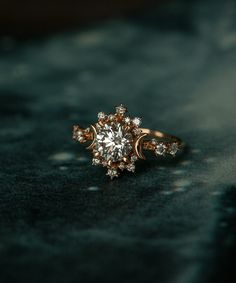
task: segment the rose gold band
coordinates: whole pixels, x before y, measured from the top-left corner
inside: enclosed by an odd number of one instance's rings
[[[149,128],[143,128],[139,129],[141,130],[143,134],[147,134],[146,137],[147,138],[143,140],[143,142],[142,146],[144,150],[148,150],[155,151],[157,146],[157,144],[161,144],[165,147],[166,151],[167,152],[171,152],[171,149],[173,146],[173,144],[177,150],[181,149],[184,145],[183,141],[179,138],[173,135],[171,135],[163,132],[147,129]],[[174,147],[173,150],[173,155],[174,153]]]
[[[180,145],[182,142],[182,140],[177,137],[173,135],[168,134],[163,132],[151,130],[147,128],[141,128],[139,129],[143,132],[141,133],[147,134],[152,137],[164,140],[168,140],[174,142],[178,142]]]

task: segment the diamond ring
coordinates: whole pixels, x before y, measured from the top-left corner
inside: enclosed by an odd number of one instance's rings
[[[170,155],[175,156],[180,149],[182,149],[184,145],[180,138],[158,131],[153,131],[149,129],[141,128],[141,119],[137,117],[133,118],[128,116],[126,106],[121,105],[116,108],[116,113],[107,115],[103,112],[98,113],[98,122],[87,128],[83,128],[79,125],[75,125],[73,128],[73,139],[82,143],[91,142],[87,149],[91,150],[93,154],[92,165],[100,165],[108,169],[107,174],[112,179],[120,175],[121,171],[126,170],[131,172],[135,172],[135,162],[139,159],[145,159],[143,151],[148,150],[153,151],[158,156]]]

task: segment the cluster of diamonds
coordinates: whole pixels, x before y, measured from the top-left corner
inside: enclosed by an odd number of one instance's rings
[[[108,168],[107,174],[112,179],[119,176],[121,171],[126,170],[131,172],[135,172],[135,162],[139,159],[133,148],[134,141],[141,133],[139,127],[141,124],[141,119],[137,117],[131,118],[126,115],[128,109],[122,105],[121,105],[116,108],[116,113],[107,115],[103,112],[98,113],[98,123],[95,124],[96,133],[95,142],[93,148],[93,153],[94,157],[92,161],[93,165],[101,165]]]
[[[86,130],[82,129],[79,125],[77,125],[73,127],[73,139],[80,142],[80,143],[84,143],[88,140],[91,139],[92,133],[90,128],[84,129]]]
[[[175,156],[180,149],[180,146],[178,142],[161,142],[155,139],[154,138],[151,142],[153,146],[154,151],[157,157],[158,156],[165,156],[167,154],[174,156]]]

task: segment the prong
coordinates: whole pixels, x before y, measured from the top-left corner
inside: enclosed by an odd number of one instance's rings
[[[99,155],[99,152],[94,152],[94,157],[99,157],[100,153]]]
[[[125,163],[129,163],[129,159],[126,157],[124,157],[123,160]]]
[[[110,159],[107,163],[110,168],[112,165],[112,161]]]
[[[124,129],[126,132],[130,131],[131,127],[128,125],[126,125]]]

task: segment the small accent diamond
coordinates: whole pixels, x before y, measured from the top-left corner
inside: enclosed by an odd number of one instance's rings
[[[152,145],[157,145],[157,140],[156,139],[152,139],[151,141]]]
[[[136,155],[132,155],[131,160],[133,162],[137,161],[138,157]]]
[[[100,164],[100,160],[96,158],[93,158],[92,163],[94,165],[99,165]]]
[[[142,130],[138,128],[135,128],[133,131],[133,133],[137,136],[141,134],[142,132]]]
[[[105,168],[108,164],[108,163],[105,159],[103,162],[102,160],[102,164]]]
[[[123,105],[121,103],[121,105],[116,107],[116,113],[119,114],[123,115],[124,114],[127,112],[127,108]]]
[[[129,163],[131,164],[128,164],[126,168],[127,168],[127,170],[131,172],[135,172],[135,165],[133,163]]]
[[[121,162],[119,165],[119,169],[124,170],[126,166],[125,167],[125,163]]]
[[[83,132],[81,130],[77,132],[77,136],[78,138],[83,136]]]
[[[106,116],[104,112],[99,112],[98,115],[98,119],[100,120],[105,119]]]
[[[141,124],[142,123],[141,118],[137,117],[135,117],[132,122],[133,122],[133,124],[137,127],[139,127]]]
[[[74,126],[73,131],[73,138],[78,141],[80,141],[83,137],[83,132],[78,126]]]
[[[108,116],[110,121],[113,121],[115,117],[115,116],[111,114]]]
[[[131,121],[130,117],[126,117],[125,119],[125,123],[129,124]]]
[[[111,177],[112,180],[114,177],[118,177],[119,175],[117,169],[108,169],[107,174],[107,175]]]
[[[159,143],[156,147],[155,151],[156,155],[164,155],[166,152],[167,147],[166,146],[164,143]]]
[[[175,156],[177,152],[179,149],[178,143],[175,143],[171,144],[171,145],[169,149],[169,153],[174,156]]]

